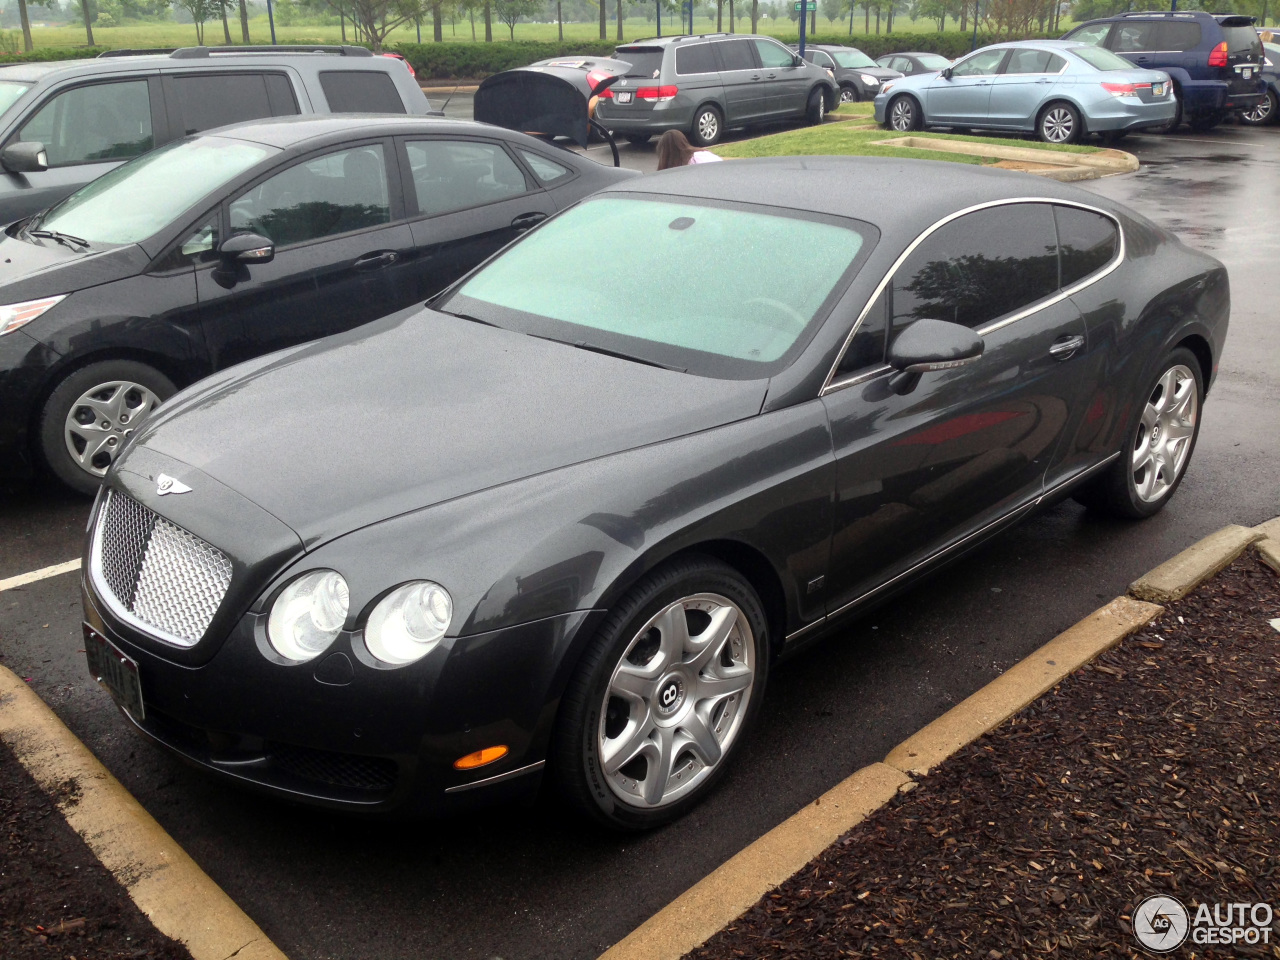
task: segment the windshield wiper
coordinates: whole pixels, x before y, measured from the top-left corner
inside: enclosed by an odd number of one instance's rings
[[[51,239],[61,244],[70,246],[77,244],[85,248],[89,247],[90,243],[84,239],[52,230],[47,230],[37,229],[28,231],[28,235],[34,237]]]
[[[666,364],[661,362],[616,351],[579,341],[570,344],[575,348],[612,357],[676,372],[685,373],[688,369]],[[557,341],[567,343],[567,341]]]
[[[449,311],[441,310],[437,311],[446,315],[483,325],[493,327],[498,327],[498,324],[470,315],[461,313],[457,313]]]

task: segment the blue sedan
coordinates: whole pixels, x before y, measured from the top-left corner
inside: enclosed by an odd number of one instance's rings
[[[907,77],[887,83],[875,100],[876,121],[898,132],[908,132],[928,126],[966,127],[1033,132],[1048,143],[1072,143],[1089,132],[1112,139],[1134,130],[1168,124],[1178,109],[1167,73],[1134,68],[1130,62],[1098,46],[1073,41],[1022,41],[985,47],[939,72]]]

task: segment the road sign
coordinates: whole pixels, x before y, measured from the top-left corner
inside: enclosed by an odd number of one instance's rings
[[[796,0],[793,7],[794,11],[799,12],[808,7],[814,6],[814,4],[809,3],[808,0]]]

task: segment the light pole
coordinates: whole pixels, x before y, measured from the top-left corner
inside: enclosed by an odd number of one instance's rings
[[[274,24],[272,0],[267,0],[267,9],[269,21],[271,40],[271,45],[277,45],[277,39]]]
[[[798,42],[799,55],[803,58],[806,46],[806,27],[808,16],[808,0],[800,0],[799,5],[799,11],[800,15],[799,24],[799,44]]]
[[[979,0],[974,0],[974,23],[973,36],[971,44],[971,51],[976,49],[976,39],[978,27],[979,9]]]
[[[661,38],[661,4],[662,0],[655,0],[656,16],[657,37]]]

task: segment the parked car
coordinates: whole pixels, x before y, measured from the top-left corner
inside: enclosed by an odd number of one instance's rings
[[[952,61],[941,55],[929,52],[904,52],[881,57],[875,62],[880,66],[888,68],[909,76],[925,73],[937,72],[952,66]]]
[[[425,118],[315,117],[253,121],[170,143],[105,175],[45,213],[9,226],[0,242],[0,472],[29,476],[40,463],[71,488],[92,493],[125,440],[151,410],[182,386],[261,353],[347,329],[426,299],[536,222],[601,187],[632,176],[523,135],[477,124]]]
[[[1263,40],[1264,56],[1262,71],[1262,76],[1266,84],[1266,95],[1253,107],[1240,113],[1240,117],[1243,122],[1250,125],[1261,125],[1275,123],[1280,109],[1280,45]]]
[[[295,115],[356,112],[427,114],[432,108],[419,87],[402,67],[362,47],[300,47],[183,48],[167,54],[138,51],[126,56],[0,66],[0,223],[8,223],[44,209],[132,157],[183,136],[245,120]]]
[[[1086,22],[1066,34],[1064,39],[1090,43],[1109,49],[1142,68],[1163,70],[1171,76],[1178,110],[1166,130],[1173,131],[1185,119],[1192,130],[1201,131],[1212,128],[1233,112],[1252,110],[1265,95],[1265,84],[1261,77],[1263,54],[1252,16],[1218,15],[1195,11],[1162,12],[1156,11],[1125,14]]]
[[[627,62],[615,59],[585,55],[553,58],[535,62],[524,69],[549,71],[570,81],[589,99],[598,85],[609,77],[626,73],[630,66]]]
[[[1185,474],[1228,327],[1229,293],[1225,268],[1123,206],[1071,186],[1009,172],[894,158],[807,157],[748,160],[673,170],[615,185],[549,220],[432,301],[350,332],[248,362],[172,399],[133,437],[108,477],[91,518],[82,590],[89,665],[140,732],[222,778],[297,800],[353,810],[446,810],[532,794],[545,777],[586,814],[618,828],[647,828],[677,817],[711,790],[747,737],[775,663],[1045,505],[1069,493],[1114,516],[1145,518],[1167,505]],[[643,255],[601,261],[602,237]],[[770,256],[743,256],[742,237]]]
[[[1176,107],[1167,73],[1136,69],[1127,61],[1091,44],[1056,41],[1021,41],[984,47],[938,73],[908,77],[885,84],[875,102],[876,121],[900,133],[935,125],[1033,132],[1049,143],[1073,143],[1089,132],[1113,139],[1133,130],[1165,124],[1175,115]]]
[[[726,129],[779,120],[800,119],[816,124],[838,103],[838,87],[826,71],[808,62],[773,38],[715,34],[652,39],[617,47],[615,57],[631,64],[625,76],[601,95],[595,118],[616,133],[638,144],[669,129],[684,130],[695,145],[710,146],[718,142]]]
[[[807,45],[804,56],[807,60],[830,71],[839,86],[840,103],[874,99],[884,81],[896,78],[902,75],[899,71],[882,67],[857,48],[832,45]]]
[[[395,52],[382,52],[380,56],[398,60],[404,64],[408,71],[411,77],[416,78],[416,71],[411,62],[402,54]]]

